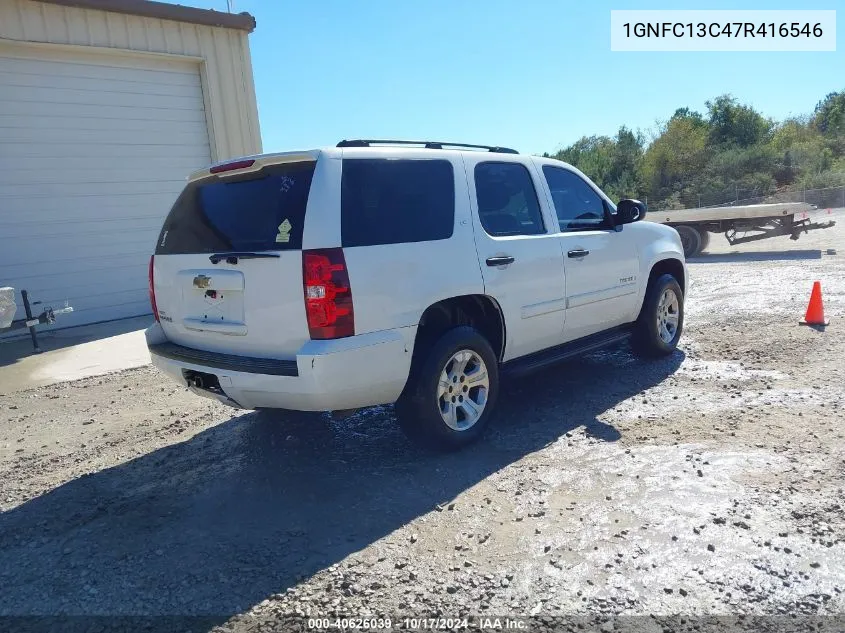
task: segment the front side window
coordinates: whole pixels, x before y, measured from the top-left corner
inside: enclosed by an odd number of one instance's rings
[[[545,165],[543,171],[550,190],[561,231],[598,229],[606,227],[605,205],[601,197],[578,175],[566,169]]]
[[[451,162],[443,160],[344,159],[342,169],[341,202],[341,222],[342,246],[349,247],[418,242],[447,239],[452,235],[454,227],[455,203],[454,171]]]
[[[495,162],[483,162],[476,165],[474,172],[479,218],[484,230],[491,236],[534,235],[545,233],[539,202],[530,173],[524,165],[517,163]]]

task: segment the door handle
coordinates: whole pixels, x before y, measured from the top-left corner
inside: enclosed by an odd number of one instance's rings
[[[495,257],[490,257],[486,259],[486,264],[491,267],[512,264],[515,260],[515,258],[511,256],[497,256]]]
[[[573,250],[569,250],[567,254],[569,258],[582,258],[589,255],[590,251],[582,249],[577,249]]]

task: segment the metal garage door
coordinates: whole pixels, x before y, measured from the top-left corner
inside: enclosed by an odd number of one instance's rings
[[[0,49],[0,284],[28,290],[32,298],[60,308],[69,299],[75,313],[61,316],[56,326],[65,327],[149,313],[147,266],[163,218],[182,187],[189,172],[210,162],[210,151],[198,65],[181,61],[140,59],[123,55],[86,54],[75,57],[55,52],[13,56]]]

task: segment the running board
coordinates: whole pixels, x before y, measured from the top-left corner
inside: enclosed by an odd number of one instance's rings
[[[537,352],[503,363],[500,370],[502,376],[510,378],[522,376],[543,368],[550,365],[626,341],[631,337],[631,326],[624,326],[595,334],[551,348]]]

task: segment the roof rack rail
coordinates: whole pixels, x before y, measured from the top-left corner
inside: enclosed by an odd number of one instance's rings
[[[352,147],[369,147],[373,144],[384,145],[421,145],[428,149],[442,149],[446,147],[482,149],[497,153],[518,154],[518,151],[507,147],[445,142],[431,141],[395,140],[369,139],[354,139],[352,140],[343,140],[337,144],[337,148]]]

